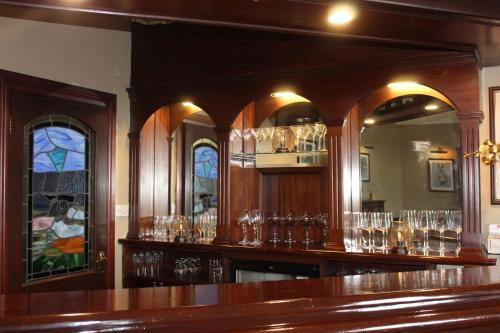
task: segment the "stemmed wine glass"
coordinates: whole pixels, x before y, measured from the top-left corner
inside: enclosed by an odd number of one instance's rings
[[[251,133],[255,140],[256,145],[255,150],[256,153],[260,153],[261,151],[261,144],[262,142],[265,138],[264,132],[262,129],[258,128],[252,128],[251,131]]]
[[[312,124],[310,125],[310,129],[312,136],[312,151],[318,151],[319,149],[319,143],[318,145],[319,137],[319,128],[316,124]],[[317,138],[317,140],[314,139]]]
[[[448,230],[456,232],[456,253],[460,252],[461,244],[462,222],[462,212],[460,211],[451,211],[447,220],[447,228]]]
[[[363,213],[361,212],[354,212],[351,214],[352,218],[352,229],[353,233],[352,237],[354,241],[354,247],[355,249],[359,249],[363,247],[362,241],[363,221]]]
[[[263,213],[259,210],[254,210],[250,211],[249,220],[250,223],[253,229],[254,234],[254,238],[253,242],[250,243],[255,246],[259,246],[262,244],[261,237],[261,226],[264,220],[263,217]]]
[[[321,213],[316,216],[315,220],[321,230],[321,244],[325,246],[328,240],[328,214],[324,213]]]
[[[313,125],[317,128],[318,132],[318,146],[317,150],[320,151],[324,151],[326,150],[325,145],[326,147],[325,140],[326,135],[327,131],[327,128],[325,124],[320,122],[318,122]]]
[[[301,216],[301,221],[304,227],[305,235],[305,239],[301,242],[307,245],[311,244],[314,242],[310,237],[310,228],[314,221],[314,220],[306,211],[302,217]]]
[[[301,125],[292,125],[291,127],[290,125],[290,130],[293,132],[295,140],[294,147],[295,145],[295,150],[296,152],[300,152],[303,151],[301,144],[302,133],[304,129],[305,128]]]
[[[391,226],[393,218],[393,213],[391,212],[382,212],[384,213],[379,213],[381,214],[380,221],[378,227],[378,228],[382,233],[382,245],[380,249],[385,250],[389,249],[388,242],[388,232]]]
[[[442,210],[438,210],[436,213],[437,227],[439,231],[440,239],[440,243],[439,250],[441,254],[445,252],[444,233],[446,229],[446,223],[448,214],[449,216],[449,211]]]
[[[281,221],[281,219],[278,213],[276,212],[275,212],[268,218],[268,222],[271,226],[272,230],[272,237],[269,241],[269,242],[274,243],[278,243],[282,240],[279,239],[278,233],[278,229]]]
[[[429,242],[429,229],[434,219],[434,215],[432,211],[424,210],[418,212],[418,230],[422,230],[424,238],[424,242],[422,250],[427,253],[430,249]]]
[[[272,141],[273,141],[274,135],[276,128],[274,127],[268,127],[264,129],[267,137],[267,139],[271,140],[270,148],[271,146],[271,150],[267,152],[274,152]]]
[[[245,245],[249,244],[247,232],[247,226],[249,223],[249,211],[247,210],[243,210],[238,218],[237,223],[241,226],[243,235],[243,239],[238,244]]]
[[[287,228],[287,238],[283,241],[290,244],[295,242],[295,240],[293,238],[293,232],[296,221],[296,220],[293,213],[290,212],[287,216],[286,215],[285,221]]]
[[[303,139],[304,147],[304,151],[308,151],[307,145],[308,146],[309,137],[313,135],[313,131],[312,129],[313,125],[311,124],[305,124],[304,127]]]
[[[374,226],[376,222],[373,217],[373,213],[366,212],[362,212],[362,228],[367,231],[368,235],[368,243],[366,247],[366,248],[370,250],[374,249],[374,239],[373,235],[374,231]]]

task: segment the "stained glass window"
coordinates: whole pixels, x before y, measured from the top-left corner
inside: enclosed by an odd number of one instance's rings
[[[209,139],[203,139],[196,141],[193,145],[193,214],[195,217],[208,209],[217,207],[217,177],[218,157],[216,143]]]
[[[94,137],[92,131],[85,125],[70,117],[59,115],[36,119],[25,126],[25,170],[24,178],[25,200],[24,223],[25,251],[24,255],[25,273],[25,283],[41,279],[64,275],[88,270],[92,251],[91,243],[92,227],[91,219],[92,195],[92,149]]]

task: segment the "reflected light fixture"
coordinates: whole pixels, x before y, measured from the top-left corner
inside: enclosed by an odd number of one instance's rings
[[[371,125],[375,123],[375,120],[372,118],[369,118],[365,119],[364,123],[368,125]]]
[[[415,82],[411,81],[403,81],[399,82],[392,82],[387,85],[388,88],[397,89],[406,89],[420,87],[421,85]]]
[[[271,97],[279,98],[282,97],[293,97],[297,96],[294,92],[290,91],[279,91],[271,94]]]
[[[329,12],[328,17],[328,22],[335,25],[342,25],[346,24],[350,22],[355,18],[357,14],[356,10],[353,6],[346,4],[340,4],[333,6]]]
[[[439,107],[438,105],[434,104],[429,104],[425,106],[425,110],[429,111],[433,111],[438,109]]]
[[[186,101],[182,102],[182,105],[185,107],[192,107],[196,106],[191,102],[189,101]]]

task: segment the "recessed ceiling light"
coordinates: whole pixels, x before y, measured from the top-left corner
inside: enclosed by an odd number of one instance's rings
[[[434,104],[429,104],[425,106],[425,110],[432,111],[436,110],[440,107],[438,105]]]
[[[271,97],[277,97],[275,98],[282,97],[293,97],[297,95],[293,92],[289,91],[279,91],[271,94]]]
[[[186,102],[182,102],[182,105],[185,107],[193,107],[195,106],[192,102],[188,101],[184,101]]]
[[[409,81],[402,81],[400,82],[393,82],[388,84],[387,87],[395,89],[401,89],[416,88],[421,86],[421,85],[415,82]]]
[[[375,123],[375,120],[373,118],[369,118],[365,120],[364,123],[368,125],[371,125]]]
[[[330,11],[328,17],[328,22],[332,24],[339,25],[341,25],[346,24],[350,22],[355,18],[357,14],[355,9],[353,6],[345,4],[338,4],[340,5],[335,5]]]

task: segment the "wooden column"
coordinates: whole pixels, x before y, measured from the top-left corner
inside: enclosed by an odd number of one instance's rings
[[[218,158],[218,187],[217,192],[218,198],[217,209],[218,215],[217,236],[214,240],[214,243],[230,243],[230,208],[231,204],[230,199],[230,143],[229,139],[231,128],[229,127],[225,127],[223,128],[216,128],[215,130],[217,134]]]
[[[328,167],[325,172],[327,172],[325,179],[327,179],[325,196],[327,194],[327,210],[329,218],[329,236],[326,246],[336,250],[345,251],[343,225],[343,206],[342,183],[342,124],[326,124],[328,128],[326,139],[326,143],[328,151]]]
[[[481,246],[481,230],[480,207],[480,191],[479,168],[479,160],[474,157],[465,158],[462,157],[462,190],[463,196],[462,200],[463,216],[463,226],[462,249],[459,255],[478,254],[482,253]],[[457,116],[460,122],[461,148],[463,152],[469,152],[476,151],[479,146],[479,125],[483,117],[483,112],[469,112],[465,113],[457,112]]]
[[[140,180],[140,132],[132,132],[128,134],[129,138],[129,230],[128,228],[127,238],[138,238],[139,224],[139,202]]]

